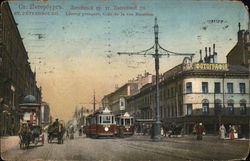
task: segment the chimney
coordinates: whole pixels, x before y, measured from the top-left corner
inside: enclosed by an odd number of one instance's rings
[[[200,50],[200,59],[199,63],[202,63],[203,62],[202,57],[202,50]]]
[[[241,25],[242,24],[238,23],[239,28],[238,35],[238,43],[242,44],[243,42],[243,38],[244,40],[243,36],[244,30],[241,30]]]
[[[207,47],[205,47],[205,53],[204,62],[207,63],[208,56],[207,55]]]
[[[213,56],[215,52],[215,44],[213,44]]]
[[[217,53],[215,51],[215,44],[213,44],[213,62],[216,63],[217,63]]]

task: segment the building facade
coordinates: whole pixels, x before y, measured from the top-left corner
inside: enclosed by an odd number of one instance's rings
[[[28,53],[27,53],[17,26],[19,25],[15,21],[10,8],[7,1],[1,3],[0,12],[0,113],[1,117],[0,126],[0,135],[12,135],[17,134],[19,127],[20,118],[19,113],[19,105],[22,101],[25,96],[30,94],[36,97],[37,102],[41,102],[41,89],[37,87],[36,80],[36,75],[31,69],[30,64],[28,61]]]
[[[218,63],[212,59],[214,61],[205,60],[205,59],[196,63],[192,63],[191,59],[185,58],[182,64],[176,66],[163,74],[163,78],[160,83],[160,103],[161,119],[164,124],[177,124],[184,128],[184,133],[188,134],[192,132],[194,125],[199,122],[203,122],[207,133],[217,133],[220,124],[224,123],[227,129],[231,125],[240,125],[242,134],[243,132],[245,136],[248,136],[249,124],[249,73],[248,69],[243,66],[231,65]],[[150,84],[141,89],[139,93],[127,98],[127,110],[138,119],[155,119],[155,103],[156,98],[155,84]],[[204,56],[207,57],[213,58],[212,54],[209,56]]]
[[[50,120],[51,116],[50,118],[50,107],[48,103],[46,102],[42,102],[41,105],[41,124],[44,126],[49,125],[47,124],[51,123],[52,120]]]
[[[102,100],[103,107],[109,107],[112,111],[115,115],[116,114],[124,113],[129,110],[127,105],[126,106],[126,101],[128,97],[134,95],[141,92],[139,91],[146,85],[155,82],[155,76],[145,71],[144,75],[141,74],[139,75],[134,79],[127,81],[129,82],[125,84],[119,88],[118,88],[113,92],[109,94],[104,96]]]

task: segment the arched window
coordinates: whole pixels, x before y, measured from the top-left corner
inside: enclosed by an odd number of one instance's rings
[[[205,100],[202,100],[202,114],[207,115],[209,112],[209,101],[207,99],[203,99]]]
[[[234,102],[231,98],[229,101],[228,99],[227,108],[227,113],[230,114],[230,115],[234,113]]]
[[[240,114],[242,115],[246,114],[246,101],[247,100],[243,99],[241,100],[240,101]]]
[[[221,113],[221,109],[222,105],[221,104],[221,100],[220,99],[216,99],[215,101],[215,105],[214,110],[215,115],[219,115]]]

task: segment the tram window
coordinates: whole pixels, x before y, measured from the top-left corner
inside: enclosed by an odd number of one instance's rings
[[[112,122],[110,123],[114,123],[114,118],[115,117],[111,116],[112,118]]]
[[[125,119],[125,125],[130,125],[130,119]]]
[[[131,125],[133,125],[133,118],[131,118]]]
[[[121,119],[121,121],[120,125],[124,125],[124,119]]]
[[[99,123],[102,123],[102,118],[103,117],[99,116]]]
[[[110,123],[111,119],[110,116],[103,116],[103,123]]]

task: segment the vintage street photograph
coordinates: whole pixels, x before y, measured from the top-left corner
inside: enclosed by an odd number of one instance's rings
[[[207,161],[240,161],[249,159],[250,107],[250,34],[249,9],[244,1],[238,0],[4,0],[0,4],[0,160],[9,161]]]

